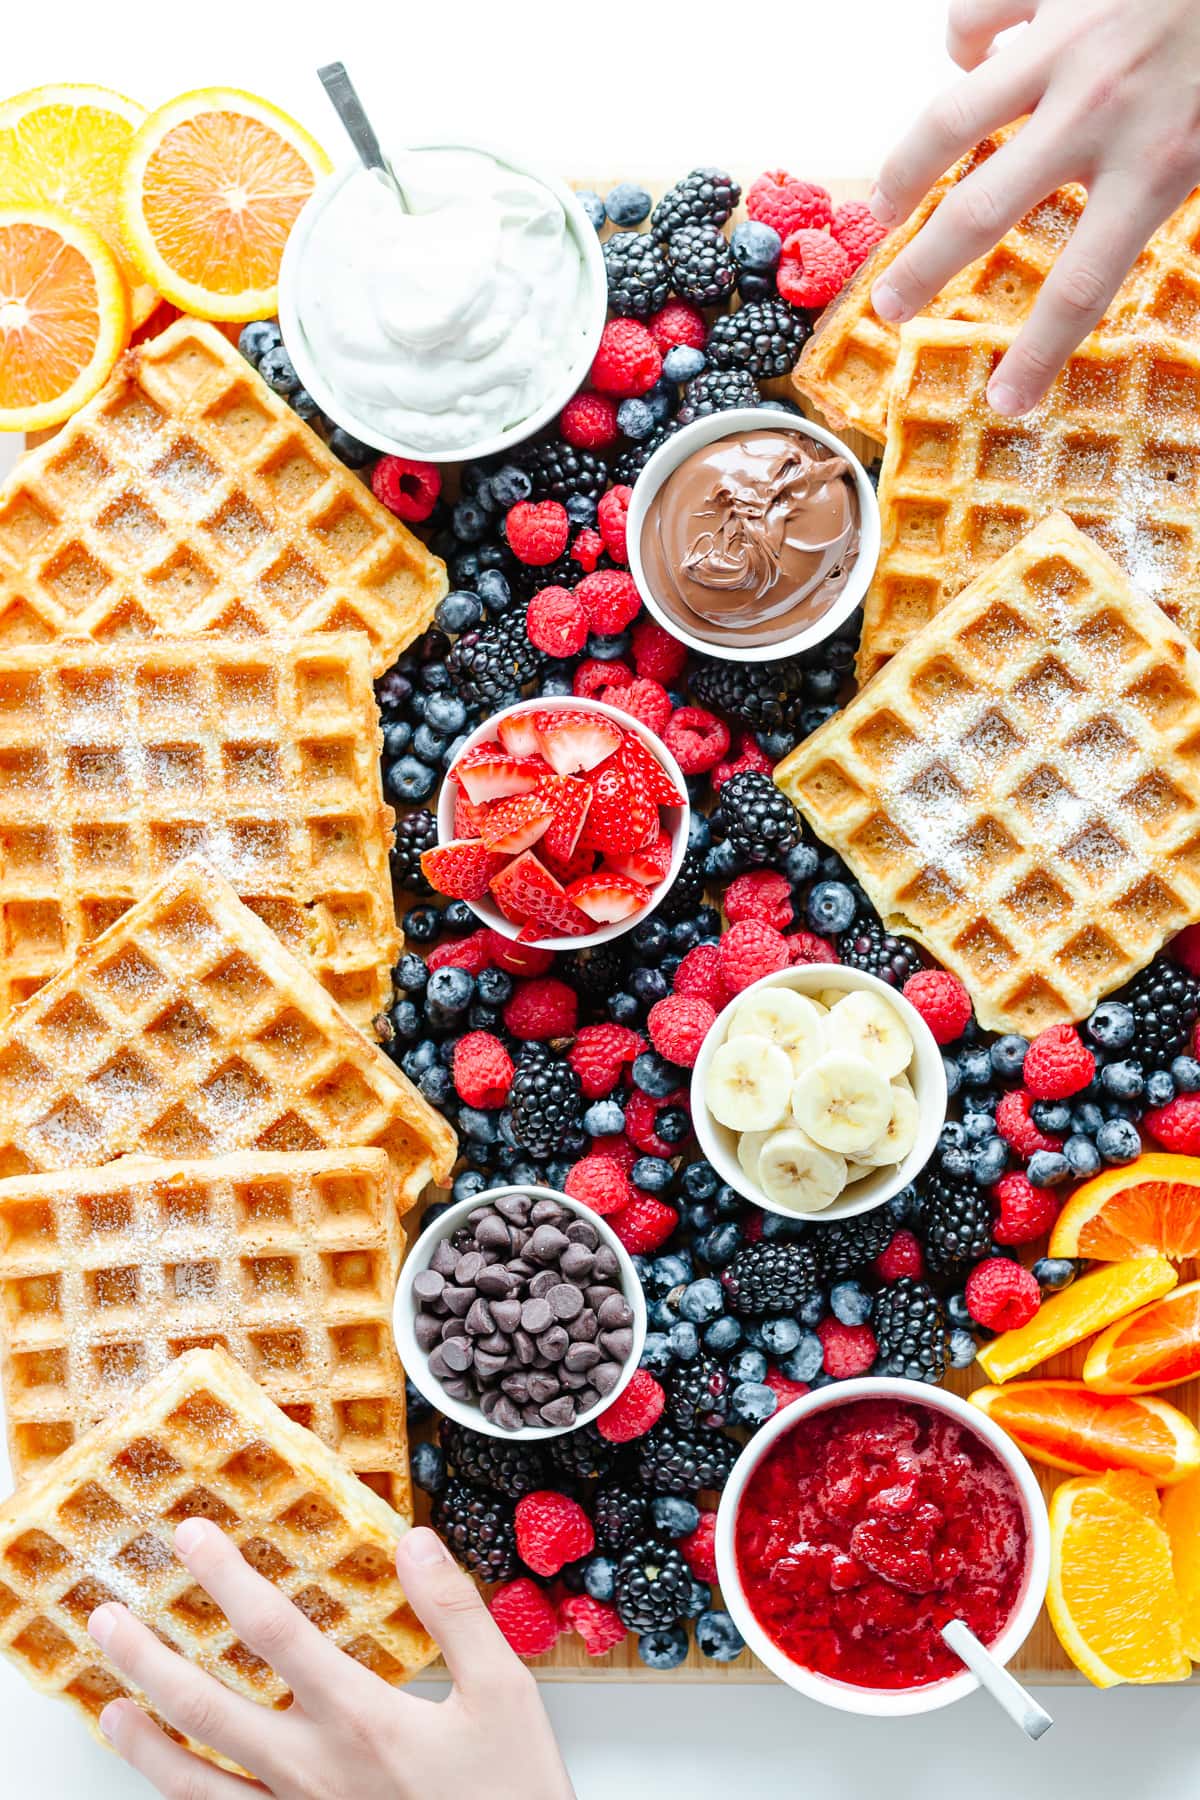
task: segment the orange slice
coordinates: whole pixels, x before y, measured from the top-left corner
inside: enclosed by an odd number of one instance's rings
[[[1082,1673],[1098,1687],[1187,1680],[1192,1668],[1183,1647],[1183,1608],[1173,1571],[1170,1545],[1153,1484],[1144,1476],[1123,1472],[1062,1483],[1050,1501],[1051,1565],[1046,1607],[1063,1648]]]
[[[1169,1292],[1179,1280],[1173,1266],[1161,1257],[1147,1256],[1105,1266],[1086,1274],[1063,1291],[1048,1298],[1027,1325],[1002,1334],[979,1350],[977,1361],[992,1382],[1004,1382],[1031,1369],[1058,1352],[1104,1328],[1139,1307]]]
[[[1084,1381],[1100,1393],[1119,1394],[1142,1393],[1180,1384],[1200,1373],[1200,1281],[1192,1281],[1113,1324],[1099,1336],[1089,1349],[1083,1370]]]
[[[1050,1256],[1114,1261],[1136,1255],[1160,1254],[1177,1261],[1200,1256],[1200,1158],[1155,1152],[1141,1156],[1131,1164],[1107,1170],[1081,1186],[1062,1209],[1050,1238]]]
[[[1162,1496],[1162,1519],[1170,1541],[1174,1573],[1183,1611],[1183,1648],[1193,1660],[1200,1660],[1200,1474],[1170,1489]]]
[[[1075,1474],[1091,1474],[1129,1468],[1162,1485],[1180,1482],[1200,1470],[1200,1431],[1183,1412],[1163,1400],[1098,1394],[1076,1379],[1018,1381],[1004,1387],[985,1387],[970,1394],[970,1401],[1009,1433],[1025,1454],[1033,1460]]]
[[[264,100],[238,90],[211,88],[184,94],[151,114],[138,131],[126,163],[120,200],[122,225],[133,258],[144,279],[185,312],[216,320],[250,320],[276,312],[278,269],[290,229],[318,181],[331,168],[325,153],[299,124]]]
[[[95,231],[53,208],[0,207],[0,431],[29,432],[60,424],[92,397],[104,383],[129,336],[127,290],[113,256]]]

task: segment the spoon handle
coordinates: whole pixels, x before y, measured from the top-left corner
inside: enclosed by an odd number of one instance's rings
[[[343,63],[335,62],[318,69],[317,73],[355,149],[365,166],[388,172],[388,166],[374,129]]]
[[[948,1646],[976,1676],[989,1694],[1032,1740],[1039,1740],[1053,1724],[1053,1718],[1014,1677],[988,1651],[963,1620],[954,1620],[944,1627],[941,1635]]]

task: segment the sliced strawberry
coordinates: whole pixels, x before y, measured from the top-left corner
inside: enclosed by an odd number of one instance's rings
[[[516,795],[493,803],[486,809],[480,832],[483,843],[491,850],[515,856],[527,849],[544,834],[553,817],[551,805],[536,793]]]
[[[633,733],[626,733],[620,751],[620,759],[631,775],[640,774],[643,786],[657,805],[678,806],[684,804],[685,796],[678,791],[668,773],[641,741]]]
[[[479,838],[484,809],[473,804],[457,784],[454,788],[454,807],[453,826],[455,838]]]
[[[581,845],[598,849],[604,854],[623,854],[639,848],[648,832],[642,798],[638,796],[617,757],[613,756],[587,776],[592,789],[592,800],[580,840]]]
[[[569,862],[575,852],[591,802],[592,790],[587,782],[571,776],[550,776],[542,783],[537,795],[549,804],[553,816],[546,833],[546,850],[554,861]]]
[[[603,869],[572,883],[567,890],[568,897],[596,924],[607,924],[628,918],[643,908],[650,897],[646,887],[626,876]]]
[[[541,748],[537,735],[532,712],[526,711],[502,719],[496,724],[497,735],[502,746],[511,755],[518,757],[541,755]]]
[[[466,900],[480,899],[487,894],[491,881],[505,865],[506,857],[489,850],[477,839],[452,841],[423,852],[420,859],[422,871],[434,889],[447,897]]]
[[[654,886],[663,880],[669,871],[673,848],[670,835],[659,829],[651,843],[621,855],[610,855],[605,858],[605,866],[617,873],[649,886]]]
[[[470,800],[478,804],[532,791],[547,773],[545,762],[539,757],[513,757],[499,746],[480,746],[455,765],[454,774]]]
[[[563,775],[593,769],[619,748],[623,734],[616,724],[603,715],[581,709],[566,708],[558,710],[540,710],[532,714],[540,748],[555,772]]]
[[[493,896],[504,915],[517,925],[535,927],[539,937],[547,935],[582,935],[592,930],[591,922],[567,896],[563,887],[528,849],[493,876],[489,885]]]
[[[566,887],[573,881],[593,871],[597,862],[597,852],[589,847],[579,846],[567,860],[560,860],[548,852],[546,836],[535,847],[534,852],[546,865],[554,876]]]

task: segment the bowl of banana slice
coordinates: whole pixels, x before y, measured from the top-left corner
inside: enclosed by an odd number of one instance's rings
[[[882,1205],[914,1179],[933,1152],[947,1114],[947,1081],[940,1051],[925,1021],[902,995],[869,973],[835,965],[813,964],[785,969],[753,983],[724,1008],[708,1033],[693,1070],[691,1100],[693,1123],[702,1151],[724,1181],[767,1212],[817,1221],[846,1219]]]

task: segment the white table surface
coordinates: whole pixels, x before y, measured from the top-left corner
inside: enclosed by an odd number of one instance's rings
[[[61,0],[47,10],[28,4],[6,8],[0,86],[11,92],[51,80],[101,81],[152,105],[183,89],[221,81],[259,91],[300,115],[338,155],[337,133],[312,72],[321,61],[345,59],[376,119],[412,141],[453,135],[504,144],[564,173],[679,174],[697,162],[721,162],[743,171],[772,165],[817,178],[870,173],[919,103],[951,74],[942,49],[945,0],[784,0],[748,7],[702,0],[455,0],[361,0],[353,8],[308,0],[196,0],[175,7],[158,0]],[[1057,1726],[1040,1745],[1030,1746],[979,1697],[930,1718],[888,1724],[830,1713],[775,1686],[719,1688],[649,1683],[550,1686],[547,1697],[581,1800],[659,1800],[673,1794],[760,1800],[900,1800],[959,1794],[970,1800],[1193,1800],[1200,1791],[1200,1689],[1049,1692]],[[0,1795],[11,1800],[128,1800],[150,1789],[97,1747],[62,1705],[38,1698],[11,1669],[0,1663]],[[757,22],[754,38],[738,38],[741,19]],[[0,1445],[0,1493],[9,1474]]]

